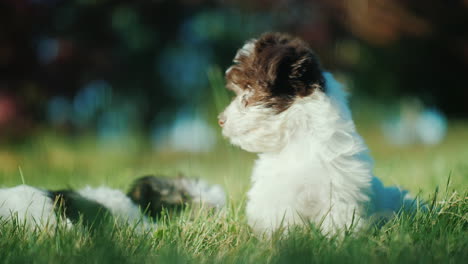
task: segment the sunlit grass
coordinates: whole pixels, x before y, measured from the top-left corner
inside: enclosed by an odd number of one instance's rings
[[[414,218],[403,215],[387,224],[380,229],[373,229],[340,237],[324,237],[313,225],[300,229],[293,229],[288,237],[274,236],[273,240],[262,240],[254,237],[245,222],[241,203],[230,204],[225,210],[217,213],[200,212],[192,212],[188,209],[178,216],[163,216],[159,223],[159,228],[145,233],[136,233],[132,226],[108,227],[96,230],[88,230],[78,226],[71,229],[60,228],[50,232],[30,231],[17,225],[1,225],[0,256],[2,263],[167,263],[330,263],[403,263],[409,262],[426,263],[463,263],[467,256],[467,217],[468,203],[466,199],[466,193],[457,195],[449,192],[437,197],[438,202],[430,212],[417,214]]]
[[[111,263],[159,262],[168,263],[203,262],[248,263],[339,262],[368,263],[380,261],[387,262],[431,262],[460,263],[468,258],[468,200],[467,196],[468,172],[468,150],[465,139],[468,129],[466,125],[455,123],[450,127],[448,137],[441,145],[430,147],[424,146],[396,147],[388,145],[381,137],[379,130],[366,123],[358,126],[368,143],[376,160],[376,173],[388,184],[394,183],[402,186],[430,201],[435,197],[436,207],[442,210],[419,215],[415,219],[404,216],[389,223],[379,230],[372,230],[352,235],[344,239],[323,237],[314,227],[296,231],[288,238],[277,238],[271,241],[262,241],[254,237],[246,223],[244,214],[245,194],[249,186],[249,175],[255,156],[232,147],[221,140],[215,152],[195,154],[153,151],[142,139],[101,146],[93,137],[72,139],[46,133],[21,145],[3,146],[0,156],[0,178],[3,186],[12,186],[22,183],[19,166],[27,184],[45,188],[82,187],[86,185],[106,185],[125,190],[136,177],[146,174],[158,174],[174,176],[180,173],[193,177],[200,177],[222,185],[228,193],[229,205],[225,210],[214,214],[185,211],[179,216],[166,216],[160,220],[159,228],[144,234],[133,233],[131,227],[108,227],[102,230],[91,232],[80,227],[52,232],[33,232],[3,223],[0,227],[0,259],[5,263],[35,262],[40,263]],[[435,191],[438,186],[439,192],[436,198]]]
[[[449,127],[447,137],[441,144],[434,146],[421,145],[397,147],[385,142],[376,119],[356,119],[358,129],[368,144],[375,161],[375,174],[387,184],[399,185],[427,200],[433,210],[411,217],[402,215],[379,229],[372,229],[342,237],[324,237],[313,225],[303,229],[292,230],[289,237],[276,236],[271,240],[262,240],[255,237],[246,223],[244,212],[245,194],[250,184],[249,177],[255,156],[231,146],[220,137],[216,148],[207,153],[180,153],[168,151],[156,151],[138,134],[119,141],[103,143],[92,136],[67,137],[47,130],[19,144],[0,145],[0,181],[2,186],[13,186],[23,183],[49,189],[105,185],[126,191],[135,178],[148,174],[175,176],[181,173],[190,177],[199,177],[223,185],[228,195],[228,206],[220,212],[192,212],[189,208],[178,215],[164,215],[158,222],[158,228],[144,233],[134,232],[133,227],[121,227],[107,226],[98,230],[89,230],[79,225],[69,229],[60,227],[56,230],[31,232],[21,226],[0,222],[0,262],[5,263],[232,263],[397,263],[406,262],[429,263],[464,263],[468,257],[468,123],[452,122]],[[228,95],[218,89],[212,92],[216,106],[207,113],[213,123],[217,114],[227,101]],[[214,87],[220,87],[222,82],[218,77],[219,73],[213,72],[210,79]]]

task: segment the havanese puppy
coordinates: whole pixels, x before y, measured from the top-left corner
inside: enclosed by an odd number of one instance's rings
[[[236,96],[218,118],[224,136],[234,144],[249,152],[259,153],[252,172],[252,186],[248,193],[246,212],[249,224],[257,234],[270,234],[279,228],[314,223],[326,234],[332,235],[352,227],[359,228],[376,219],[387,218],[405,208],[414,207],[414,199],[409,197],[406,192],[395,187],[385,188],[379,180],[372,174],[373,164],[367,147],[357,132],[348,106],[346,92],[331,74],[323,71],[317,58],[307,43],[298,38],[279,33],[265,33],[257,39],[250,40],[236,53],[233,65],[226,70],[226,88],[234,92]]]
[[[156,219],[163,210],[174,211],[175,208],[180,209],[188,205],[198,208],[219,208],[225,205],[225,192],[219,185],[211,185],[202,180],[180,176],[173,178],[149,175],[135,180],[127,195],[119,190],[103,186],[99,187],[88,187],[78,190],[69,189],[54,191],[41,189],[26,185],[21,185],[9,188],[0,188],[0,223],[9,222],[14,222],[31,229],[48,229],[53,230],[60,224],[68,228],[80,221],[86,226],[95,227],[105,223],[112,223],[120,225],[131,225],[142,231],[157,227],[156,222],[150,220],[150,217]]]

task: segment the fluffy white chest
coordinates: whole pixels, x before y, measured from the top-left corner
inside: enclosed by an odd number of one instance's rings
[[[249,223],[258,233],[269,232],[277,229],[282,225],[286,226],[311,222],[322,226],[325,231],[332,231],[352,224],[353,214],[362,212],[362,203],[369,198],[362,192],[363,186],[350,186],[341,182],[339,170],[331,164],[322,161],[319,155],[313,155],[305,157],[289,155],[290,158],[272,157],[264,155],[257,160],[252,177],[252,187],[248,194],[249,201],[247,207],[247,214]],[[369,174],[369,183],[371,178]]]

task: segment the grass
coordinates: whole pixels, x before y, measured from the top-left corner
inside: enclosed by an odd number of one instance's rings
[[[88,230],[79,224],[68,230],[60,227],[55,230],[30,232],[20,223],[12,224],[0,222],[0,262],[7,263],[238,263],[465,263],[468,257],[468,123],[452,122],[449,128],[447,137],[442,144],[435,146],[417,146],[397,147],[386,144],[375,122],[369,122],[367,117],[360,120],[357,110],[357,126],[370,148],[375,159],[375,173],[387,184],[400,185],[430,202],[432,211],[411,217],[402,215],[378,229],[372,229],[339,237],[325,238],[313,225],[292,230],[288,237],[275,236],[270,240],[259,239],[254,236],[246,223],[244,212],[245,194],[249,187],[249,175],[256,156],[231,147],[222,139],[214,152],[194,154],[165,151],[154,152],[137,134],[125,141],[102,143],[91,136],[65,137],[49,131],[19,144],[8,144],[0,146],[0,181],[2,186],[12,186],[24,183],[42,188],[55,189],[67,187],[80,188],[86,185],[98,186],[102,184],[126,191],[133,179],[146,174],[158,174],[176,176],[179,172],[192,177],[201,177],[213,183],[221,184],[227,191],[229,204],[222,212],[195,212],[188,208],[179,215],[163,215],[158,222],[158,228],[146,233],[135,233],[133,226],[115,226],[109,225],[97,230]],[[225,105],[226,95],[214,89],[212,95],[219,108]],[[212,83],[221,82],[214,73],[209,76]]]
[[[418,146],[399,148],[386,145],[375,128],[363,126],[360,130],[369,144],[376,159],[376,172],[387,184],[398,183],[434,203],[436,210],[419,214],[414,218],[403,215],[388,223],[380,229],[374,229],[339,238],[325,238],[312,226],[302,229],[293,230],[289,237],[276,237],[270,241],[258,240],[251,232],[244,217],[245,193],[249,185],[249,175],[254,156],[221,143],[216,152],[200,154],[153,152],[141,142],[135,141],[101,146],[93,138],[79,138],[72,140],[49,134],[41,136],[20,145],[3,146],[0,152],[0,179],[5,187],[23,183],[18,166],[20,166],[26,184],[47,188],[60,188],[67,186],[78,188],[88,185],[104,184],[125,190],[136,177],[149,173],[175,175],[180,172],[192,176],[198,176],[223,185],[229,194],[229,206],[220,213],[191,212],[190,207],[180,215],[165,215],[159,221],[159,228],[144,234],[135,233],[132,227],[119,227],[107,226],[102,229],[90,231],[81,226],[67,230],[60,228],[54,231],[30,232],[19,224],[12,225],[3,223],[0,227],[0,258],[2,263],[188,263],[376,263],[416,262],[421,263],[463,263],[468,257],[468,197],[466,188],[468,183],[468,150],[466,142],[468,127],[461,123],[455,123],[450,127],[448,136],[443,144],[432,147]]]

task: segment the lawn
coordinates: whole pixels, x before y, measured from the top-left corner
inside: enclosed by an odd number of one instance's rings
[[[156,174],[174,176],[181,173],[191,177],[199,177],[221,185],[227,190],[229,205],[218,213],[193,211],[188,208],[180,215],[163,215],[159,221],[157,229],[142,234],[137,232],[130,226],[106,226],[98,230],[89,230],[79,225],[69,230],[59,228],[55,231],[33,232],[25,230],[22,226],[3,223],[0,227],[0,263],[167,263],[341,263],[397,263],[406,262],[429,263],[465,263],[468,257],[468,124],[454,121],[450,125],[447,137],[442,144],[435,146],[417,146],[397,147],[386,144],[375,122],[363,122],[358,119],[357,126],[370,148],[375,160],[375,173],[387,184],[397,184],[428,201],[433,209],[427,213],[419,213],[413,218],[403,215],[380,228],[331,238],[323,237],[313,225],[292,231],[289,237],[277,236],[270,240],[259,239],[254,236],[246,223],[244,212],[245,194],[249,187],[249,175],[255,156],[230,146],[222,139],[214,152],[195,154],[152,150],[137,134],[129,140],[110,143],[98,142],[93,136],[66,137],[50,132],[41,133],[22,143],[1,145],[0,150],[0,182],[2,186],[12,186],[23,183],[50,189],[106,185],[126,191],[133,179],[146,174]]]

